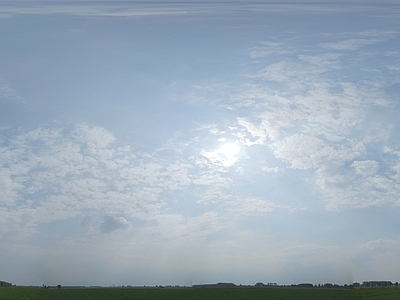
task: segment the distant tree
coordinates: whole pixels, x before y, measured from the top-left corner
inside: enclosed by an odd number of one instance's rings
[[[61,289],[61,285],[60,284],[56,286],[58,287],[56,288]]]
[[[298,286],[296,287],[304,287],[311,288],[315,286],[311,283],[301,283],[296,285]]]
[[[10,287],[13,285],[11,283],[4,281],[0,281],[0,287]]]

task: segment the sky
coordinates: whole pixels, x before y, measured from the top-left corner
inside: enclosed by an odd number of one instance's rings
[[[400,255],[400,9],[399,2],[352,1],[225,2],[41,1],[0,1],[0,280],[26,285],[186,285],[222,282],[253,284],[257,282],[287,284],[304,282],[345,284],[367,280],[399,281]]]

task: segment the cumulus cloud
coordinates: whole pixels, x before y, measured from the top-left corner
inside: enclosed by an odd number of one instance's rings
[[[5,130],[5,138],[0,149],[1,177],[0,183],[3,191],[1,197],[5,212],[10,212],[8,216],[12,221],[4,230],[16,230],[21,222],[25,224],[25,235],[36,233],[43,224],[51,224],[58,221],[84,217],[80,227],[85,230],[87,236],[95,234],[97,227],[100,233],[107,233],[127,228],[132,220],[153,221],[170,211],[172,206],[179,211],[179,207],[173,203],[182,201],[192,206],[200,205],[204,206],[216,204],[222,209],[229,206],[222,215],[228,216],[236,209],[246,218],[254,214],[267,214],[276,206],[271,202],[258,202],[256,210],[248,201],[244,203],[232,202],[234,198],[233,184],[235,180],[232,174],[240,175],[237,159],[228,166],[204,157],[200,147],[194,146],[187,156],[175,154],[183,149],[177,143],[167,151],[168,145],[151,153],[136,152],[128,146],[119,144],[111,132],[102,127],[81,123],[70,127],[40,127],[27,132],[14,132]],[[209,150],[220,149],[222,143],[226,143],[227,131],[219,129],[213,135],[217,146]],[[215,227],[219,228],[221,219],[214,216]],[[186,143],[198,143],[195,139],[182,141]],[[188,219],[185,227],[196,220]],[[99,217],[105,214],[109,214],[100,222]],[[206,126],[201,130],[209,132],[210,128]],[[114,217],[124,214],[124,219]],[[19,210],[11,213],[18,206]],[[235,127],[228,130],[236,131]],[[156,229],[162,231],[161,226]]]
[[[330,144],[314,136],[297,134],[295,134],[282,141],[271,144],[276,157],[290,161],[293,168],[305,169],[314,168],[318,169],[318,168],[330,165],[340,165],[356,156],[361,155],[364,151],[364,146],[360,143],[347,146],[347,147],[341,144],[335,145]]]
[[[266,42],[265,47],[272,49],[279,48],[285,55],[275,52],[261,51],[261,46],[250,51],[253,58],[271,57],[272,63],[265,59],[254,62],[258,69],[245,75],[249,78],[260,80],[252,85],[244,85],[241,94],[233,99],[238,101],[236,108],[240,112],[242,100],[249,100],[250,113],[237,117],[237,123],[241,129],[239,136],[242,143],[250,147],[264,147],[265,151],[271,151],[274,157],[289,164],[292,169],[303,170],[310,170],[328,209],[336,210],[346,206],[365,207],[371,205],[380,205],[384,202],[395,203],[399,196],[397,171],[389,172],[397,167],[396,159],[365,159],[374,156],[370,149],[379,149],[379,144],[391,143],[390,138],[393,133],[393,126],[390,119],[386,121],[375,115],[379,110],[388,112],[395,104],[392,98],[384,92],[386,87],[392,85],[393,80],[365,70],[360,71],[360,76],[337,78],[335,74],[355,68],[371,54],[367,48],[377,43],[382,43],[394,37],[395,33],[388,31],[367,31],[323,36],[318,37],[332,41],[297,48],[293,46],[292,41],[276,43]],[[349,51],[363,48],[359,52],[346,52],[354,57],[350,64],[341,51]],[[261,165],[262,170],[273,170]],[[331,42],[337,38],[339,42]]]
[[[379,167],[379,163],[376,161],[369,160],[365,161],[354,161],[352,165],[355,169],[357,174],[364,175],[371,175],[375,174],[378,171]]]
[[[111,211],[123,212],[142,218],[147,218],[155,213],[154,209],[160,210],[162,206],[153,204],[159,203],[159,197],[164,191],[181,189],[192,181],[189,176],[190,163],[175,161],[160,164],[147,155],[136,156],[130,148],[115,144],[115,138],[112,133],[101,127],[79,123],[75,128],[38,128],[28,132],[16,134],[7,130],[3,136],[7,137],[1,146],[0,170],[1,174],[0,184],[2,188],[1,200],[10,211],[18,205],[20,213],[28,213],[32,208],[38,212],[31,220],[30,225],[35,226],[40,223],[69,218],[79,215],[84,211],[89,212]],[[105,224],[109,224],[111,220],[107,220]]]

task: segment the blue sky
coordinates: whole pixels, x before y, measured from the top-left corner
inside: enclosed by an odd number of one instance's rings
[[[87,2],[71,3],[59,1],[0,1],[0,254],[0,279],[19,284],[108,285],[198,284],[224,281],[245,284],[260,282],[299,283],[348,283],[366,280],[398,280],[400,237],[400,189],[399,96],[400,92],[399,7],[395,1],[377,5],[370,2],[293,2],[284,4],[228,2],[219,4],[202,2]]]

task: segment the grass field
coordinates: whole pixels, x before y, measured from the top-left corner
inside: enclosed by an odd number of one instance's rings
[[[64,300],[71,299],[76,300],[135,299],[151,300],[182,299],[205,299],[210,300],[217,299],[221,300],[264,299],[294,299],[298,300],[307,299],[325,299],[323,300],[336,299],[400,299],[400,288],[360,288],[351,290],[343,289],[292,288],[285,288],[281,287],[273,288],[240,287],[234,288],[179,288],[171,289],[149,288],[144,289],[138,288],[97,288],[75,289],[52,289],[30,288],[10,287],[12,288],[0,288],[0,300],[28,300],[32,299],[45,300]]]

